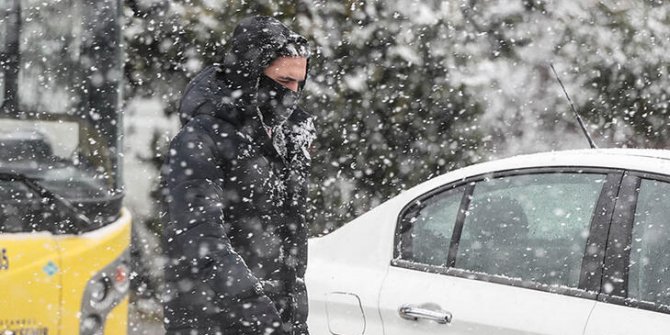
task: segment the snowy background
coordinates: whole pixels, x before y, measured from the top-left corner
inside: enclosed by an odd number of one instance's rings
[[[134,282],[133,332],[153,334],[161,317],[156,299],[160,291],[160,258],[156,258],[160,230],[153,193],[165,146],[180,127],[175,113],[182,88],[201,68],[219,60],[234,26],[240,19],[253,14],[273,15],[309,39],[315,53],[310,65],[310,78],[302,101],[305,108],[316,115],[318,132],[313,159],[310,220],[312,234],[325,234],[401,191],[426,179],[469,164],[517,154],[589,147],[549,66],[553,63],[599,147],[668,148],[668,101],[670,57],[670,5],[662,1],[610,1],[488,0],[434,1],[430,0],[340,1],[299,0],[295,1],[129,0],[125,2],[125,163],[126,204],[133,214],[136,225],[137,275]]]

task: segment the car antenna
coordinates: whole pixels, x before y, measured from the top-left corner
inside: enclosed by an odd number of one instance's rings
[[[576,110],[572,101],[567,91],[559,77],[559,76],[552,63],[550,63],[551,68],[555,74],[556,78],[562,89],[567,99],[570,104],[571,108],[574,113],[581,128],[584,134],[587,138],[590,146],[593,149],[597,149],[596,145],[589,133],[582,119]]]

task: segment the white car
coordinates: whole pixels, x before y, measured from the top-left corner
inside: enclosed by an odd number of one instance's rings
[[[670,329],[670,150],[592,149],[527,155],[474,165],[439,176],[402,193],[328,235],[310,240],[307,282],[310,306],[308,322],[311,334],[369,334],[398,335],[421,334],[548,334],[564,335],[667,334]]]

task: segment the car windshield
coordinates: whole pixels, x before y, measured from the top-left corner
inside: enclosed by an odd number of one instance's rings
[[[10,171],[24,174],[39,180],[41,184],[64,197],[72,199],[83,198],[97,198],[109,196],[113,191],[109,176],[105,171],[109,162],[104,162],[103,154],[104,148],[100,147],[96,149],[86,146],[79,146],[79,140],[82,132],[77,122],[57,121],[27,121],[7,119],[0,119],[0,171]],[[90,137],[90,144],[96,141]]]
[[[98,20],[98,16],[106,15],[105,11],[118,10],[111,5],[102,9],[96,7],[97,2],[73,3],[66,1],[0,0],[0,95],[2,103],[0,110],[0,172],[18,173],[36,180],[44,187],[70,201],[85,212],[89,204],[92,212],[87,214],[92,217],[101,216],[99,208],[108,205],[110,200],[120,198],[121,188],[118,147],[121,135],[119,106],[120,98],[121,61],[116,24],[113,20]],[[0,199],[21,200],[18,193],[0,195]],[[21,186],[14,185],[0,190],[10,190]]]

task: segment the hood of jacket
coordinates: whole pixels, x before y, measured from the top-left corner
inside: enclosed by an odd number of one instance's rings
[[[197,114],[208,114],[225,120],[239,126],[245,124],[247,120],[257,118],[257,113],[254,105],[260,79],[265,69],[276,58],[284,56],[301,56],[309,58],[309,48],[307,39],[291,30],[275,18],[263,16],[254,16],[242,20],[235,29],[221,63],[206,69],[193,79],[186,89],[180,110],[180,118],[183,126]]]

